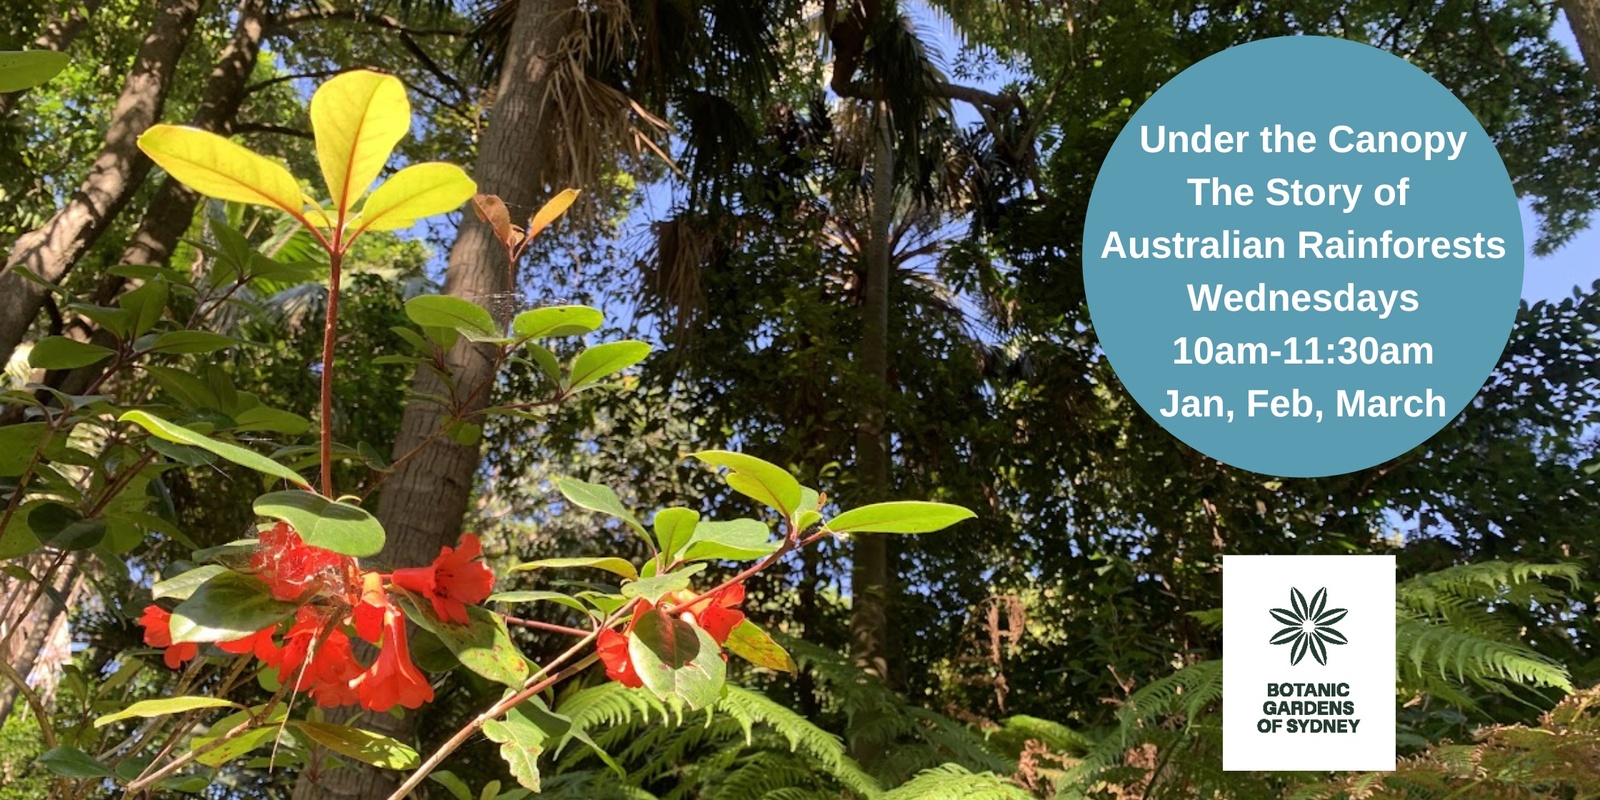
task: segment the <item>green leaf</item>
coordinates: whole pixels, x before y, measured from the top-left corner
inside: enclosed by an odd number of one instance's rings
[[[481,306],[461,298],[439,295],[423,295],[405,302],[405,311],[408,317],[419,326],[452,329],[474,340],[499,338],[500,332],[489,312]]]
[[[74,509],[53,501],[46,501],[28,509],[27,525],[38,539],[59,549],[69,551],[80,551],[94,548],[103,540],[107,526],[104,519],[85,519]]]
[[[405,770],[414,768],[420,764],[419,754],[411,748],[389,737],[373,732],[346,726],[312,721],[294,720],[288,723],[317,743],[337,753],[371,765],[386,769]]]
[[[260,431],[278,433],[293,436],[306,432],[310,427],[309,421],[296,414],[262,405],[258,405],[236,414],[234,430],[239,432],[252,431]]]
[[[204,753],[196,756],[195,760],[208,766],[218,767],[276,739],[280,729],[280,724],[288,715],[288,704],[278,703],[259,723],[260,727],[250,729]],[[197,751],[208,746],[236,727],[250,719],[254,715],[260,715],[267,709],[264,703],[228,715],[210,724],[205,735],[194,737],[190,745],[190,751]]]
[[[213,564],[200,566],[154,584],[152,588],[153,599],[172,598],[181,600],[188,599],[198,587],[219,574],[229,571],[226,567]]]
[[[250,468],[262,473],[289,481],[303,487],[309,488],[307,481],[289,468],[245,448],[222,442],[142,411],[125,412],[119,419],[120,422],[130,422],[138,425],[159,438],[167,441],[199,447],[236,464]]]
[[[922,501],[898,501],[868,505],[845,512],[827,522],[828,529],[836,533],[868,532],[913,534],[937,531],[956,523],[976,516],[972,511],[956,505]]]
[[[180,696],[141,701],[132,704],[121,711],[96,718],[92,724],[97,729],[121,720],[136,717],[146,718],[176,714],[199,709],[225,707],[244,708],[239,704],[219,698],[198,696]]]
[[[700,518],[699,513],[691,509],[681,508],[668,508],[658,512],[653,521],[653,527],[661,552],[673,558],[691,541]]]
[[[512,572],[537,569],[557,568],[591,567],[604,570],[631,580],[638,578],[638,573],[634,565],[623,559],[615,557],[571,557],[546,559],[519,564],[511,568]]]
[[[49,750],[38,757],[37,763],[54,773],[76,779],[110,778],[114,775],[107,766],[81,750],[68,746],[60,746]]]
[[[585,350],[574,359],[566,386],[567,391],[576,390],[640,362],[651,353],[651,346],[643,341],[627,340],[600,344]]]
[[[375,555],[383,549],[385,534],[379,522],[370,514],[357,506],[331,500],[315,492],[290,490],[269,493],[256,499],[252,507],[258,515],[284,521],[292,526],[306,544],[349,556],[364,557]]]
[[[802,496],[802,488],[798,481],[784,469],[758,458],[741,453],[719,450],[709,450],[694,453],[693,457],[713,466],[727,468],[731,471],[724,478],[731,488],[769,507],[775,508],[787,517],[799,509]]]
[[[37,369],[72,369],[91,365],[110,357],[115,352],[107,348],[82,342],[63,336],[49,336],[36,343],[29,354],[29,365]]]
[[[34,87],[47,81],[63,70],[70,62],[66,53],[50,50],[31,50],[27,51],[0,52],[0,93],[11,93]]]
[[[732,630],[724,644],[728,651],[755,664],[772,670],[793,673],[797,672],[797,666],[790,654],[774,641],[769,634],[747,618]]]
[[[475,800],[471,793],[470,789],[464,781],[449,770],[434,770],[428,777],[446,788],[456,800]]]
[[[277,724],[265,727],[250,729],[196,757],[195,761],[215,768],[234,760],[257,748],[275,740],[280,730]],[[192,741],[191,750],[198,750],[209,745],[233,726],[225,726],[220,722],[212,727],[221,731],[217,736],[197,736]]]
[[[132,324],[132,335],[139,336],[151,330],[160,320],[168,302],[168,286],[164,281],[154,280],[125,293],[117,298],[118,306],[129,313]]]
[[[772,532],[766,523],[753,519],[739,519],[727,521],[705,521],[698,525],[686,547],[678,557],[687,561],[712,560],[744,561],[764,557],[776,551],[781,545],[780,541],[772,537]]]
[[[483,727],[483,732],[490,740],[500,744],[500,754],[520,784],[532,792],[539,792],[541,787],[537,760],[549,742],[565,735],[571,726],[571,719],[551,712],[540,698],[532,697],[509,710],[503,719],[488,721]]]
[[[623,596],[629,598],[643,598],[652,603],[656,603],[666,594],[688,588],[691,576],[705,568],[705,564],[697,564],[669,574],[646,578],[624,584],[621,589]]]
[[[598,310],[585,306],[569,305],[534,309],[520,313],[512,321],[512,333],[519,338],[530,339],[576,336],[591,332],[599,328],[603,322],[603,314]]]
[[[645,529],[635,516],[622,503],[614,491],[608,487],[570,478],[557,479],[557,488],[564,497],[575,505],[620,519],[642,536],[647,536]]]
[[[193,551],[192,556],[194,561],[201,562],[218,558],[232,558],[246,556],[253,553],[259,546],[259,539],[252,538],[234,540],[224,544]]]
[[[588,613],[588,608],[575,598],[558,592],[525,590],[494,593],[487,598],[486,602],[519,603],[531,603],[544,601],[556,603],[584,613]]]
[[[173,642],[214,642],[238,639],[278,623],[296,610],[299,604],[277,600],[260,580],[231,571],[220,573],[201,585],[172,612],[170,627]]]
[[[653,609],[639,615],[628,637],[630,656],[645,687],[661,699],[680,697],[692,710],[708,707],[720,699],[725,677],[726,665],[716,643],[705,631],[659,609]]]
[[[0,477],[16,477],[22,475],[33,460],[35,453],[43,449],[47,443],[47,436],[50,432],[48,424],[43,422],[31,422],[0,426]]]
[[[402,609],[410,619],[424,629],[436,635],[462,664],[483,677],[519,689],[530,673],[528,663],[511,640],[504,621],[500,616],[478,606],[466,606],[470,624],[462,625],[439,620],[430,609],[423,608],[411,594],[402,591],[395,595]]]
[[[241,344],[238,339],[206,331],[194,330],[176,330],[160,334],[144,348],[146,352],[172,354],[196,354],[213,352]]]

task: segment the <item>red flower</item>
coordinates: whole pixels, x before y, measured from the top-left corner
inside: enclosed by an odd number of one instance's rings
[[[198,644],[191,642],[187,642],[174,644],[171,637],[170,624],[171,614],[155,604],[145,607],[143,615],[136,622],[145,628],[143,641],[150,647],[164,648],[164,661],[169,668],[177,669],[185,662],[198,656]]]
[[[380,640],[384,615],[390,604],[383,586],[383,576],[375,572],[367,572],[362,575],[362,589],[359,602],[353,609],[351,619],[358,637],[376,645]]]
[[[342,586],[344,570],[351,562],[349,558],[333,552],[305,544],[293,528],[281,521],[259,536],[260,546],[252,557],[252,567],[271,590],[275,598],[282,600],[295,600],[310,592]]]
[[[725,644],[732,630],[745,621],[745,615],[735,608],[745,600],[745,592],[742,584],[733,584],[709,595],[683,610],[688,619],[692,621],[705,631],[720,645]]]
[[[477,558],[482,554],[479,538],[472,534],[464,534],[457,549],[453,550],[447,546],[441,548],[440,554],[430,566],[395,570],[390,579],[396,585],[429,598],[439,619],[467,625],[469,621],[465,605],[481,603],[492,591],[494,576],[487,566]]]
[[[636,688],[642,687],[643,683],[631,660],[627,634],[608,629],[600,632],[597,641],[598,654],[605,667],[607,677],[618,682],[627,687]]]
[[[433,699],[433,688],[410,661],[405,630],[405,619],[397,609],[391,605],[385,610],[381,648],[378,657],[372,666],[351,681],[350,686],[357,692],[361,705],[366,709],[379,712],[387,711],[397,704],[413,710]]]
[[[238,655],[246,655],[253,654],[262,661],[270,664],[277,660],[277,652],[281,649],[274,640],[277,625],[273,625],[241,639],[216,643],[218,647],[225,652]]]

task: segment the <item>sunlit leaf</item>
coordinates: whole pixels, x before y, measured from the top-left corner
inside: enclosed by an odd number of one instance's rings
[[[569,391],[576,390],[600,380],[638,363],[650,354],[652,347],[643,341],[624,340],[599,344],[583,351],[574,359],[567,385]]]
[[[227,707],[244,708],[238,704],[221,698],[197,696],[180,696],[140,701],[132,704],[123,710],[96,718],[93,723],[96,729],[120,720],[136,717],[147,718],[181,713],[198,709]]]
[[[337,753],[380,768],[400,770],[412,769],[420,763],[419,754],[413,749],[394,739],[374,732],[342,725],[293,719],[289,724],[317,743]]]
[[[402,82],[397,78],[368,70],[355,70],[338,75],[322,84],[312,96],[310,114],[318,158],[334,208],[331,214],[341,219],[380,174],[394,147],[409,129],[410,107]]]
[[[725,643],[726,650],[755,664],[772,670],[793,673],[797,671],[797,666],[794,660],[769,634],[747,618],[731,631]]]
[[[758,458],[741,453],[721,450],[707,450],[696,453],[692,456],[712,466],[729,468],[730,472],[724,478],[731,488],[769,507],[775,508],[786,516],[795,512],[801,506],[802,488],[798,481],[784,469]]]
[[[199,433],[142,411],[128,411],[119,418],[119,422],[130,422],[140,426],[158,438],[172,442],[199,447],[232,462],[304,487],[309,487],[309,483],[294,471],[266,457],[239,446],[221,442]]]
[[[175,179],[203,195],[233,202],[276,207],[301,218],[304,204],[302,191],[292,174],[280,164],[216,134],[195,128],[167,125],[154,125],[139,137],[138,144],[145,153]]]
[[[431,162],[409,166],[396,173],[374,190],[362,208],[358,228],[362,230],[384,231],[409,227],[419,219],[456,210],[476,191],[476,185],[459,166],[447,163]]]
[[[173,642],[215,642],[239,639],[278,623],[296,610],[297,604],[276,599],[261,580],[230,571],[217,575],[196,588],[171,614],[170,629]]]
[[[551,568],[591,567],[604,570],[632,580],[638,578],[638,572],[634,565],[623,559],[614,557],[571,557],[546,559],[519,564],[511,568],[511,571],[518,571]]]
[[[71,62],[65,53],[49,50],[0,52],[0,93],[17,92],[44,83],[64,69]]]
[[[570,188],[561,192],[550,200],[531,217],[526,236],[530,238],[536,236],[564,213],[577,198],[579,194],[578,190]]]
[[[269,493],[256,499],[252,507],[258,515],[284,521],[292,526],[306,544],[350,556],[363,557],[375,555],[384,547],[385,536],[382,526],[371,514],[357,506],[332,500],[314,492],[290,490]]]
[[[720,699],[727,666],[716,642],[703,630],[657,608],[638,614],[632,631],[628,634],[629,654],[644,685],[660,698],[679,697],[692,709],[705,708]]]
[[[937,531],[961,521],[976,517],[973,512],[963,507],[941,503],[921,501],[896,501],[869,505],[847,511],[828,521],[827,528],[837,533],[870,532],[911,534]]]

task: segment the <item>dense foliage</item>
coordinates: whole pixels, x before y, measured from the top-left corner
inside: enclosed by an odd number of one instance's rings
[[[1600,200],[1600,91],[1552,32],[1563,14],[1553,3],[932,2],[397,2],[22,0],[0,27],[0,73],[1,358],[10,357],[0,408],[0,653],[0,798],[128,796],[518,798],[1087,797],[1596,797],[1596,415],[1600,408],[1599,285],[1523,305],[1500,365],[1469,409],[1416,451],[1357,474],[1281,480],[1229,468],[1184,447],[1132,404],[1100,352],[1085,306],[1078,256],[1090,187],[1112,141],[1146,96],[1186,66],[1234,43],[1299,32],[1355,38],[1406,56],[1458,94],[1492,135],[1549,253],[1584,228]],[[1227,553],[1354,553],[1396,555],[1400,769],[1393,774],[1225,773],[1220,770],[1220,558]]]

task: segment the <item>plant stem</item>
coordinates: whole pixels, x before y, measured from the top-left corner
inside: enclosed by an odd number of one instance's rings
[[[320,381],[320,454],[322,494],[333,499],[332,432],[334,355],[337,337],[337,324],[342,262],[342,253],[336,249],[330,249],[330,274],[326,309]]]
[[[581,637],[590,635],[593,631],[535,620],[520,618],[507,615],[501,615],[508,624],[521,627],[567,634]]]
[[[487,722],[498,718],[522,702],[570,676],[587,668],[598,660],[598,655],[592,653],[581,660],[542,680],[527,686],[520,691],[502,700],[475,718],[444,743],[389,796],[388,800],[402,800],[452,753],[474,735]],[[593,633],[556,659],[553,664],[563,660],[587,645],[594,637]]]

